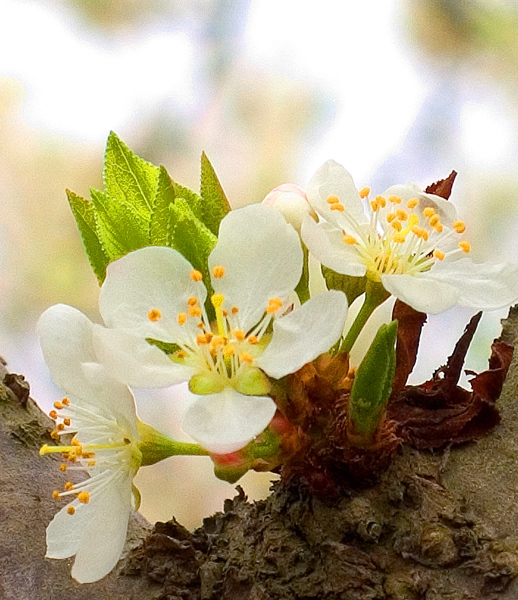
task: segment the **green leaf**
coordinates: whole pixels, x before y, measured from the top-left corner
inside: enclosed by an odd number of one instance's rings
[[[106,146],[103,178],[106,191],[114,199],[124,202],[143,218],[147,220],[152,211],[156,193],[159,171],[157,167],[135,155],[114,132],[110,132]]]
[[[397,321],[393,321],[389,324],[381,326],[356,373],[348,404],[348,410],[349,420],[352,426],[352,431],[348,430],[349,440],[359,446],[366,446],[370,444],[383,416],[386,404],[390,395],[395,372],[396,356],[395,345],[397,334]]]
[[[97,227],[95,213],[93,205],[90,201],[79,196],[69,190],[66,190],[69,204],[77,224],[83,243],[85,250],[92,268],[100,283],[104,280],[106,272],[106,268],[109,262],[108,258],[97,235]]]
[[[134,250],[149,245],[147,231],[143,228],[147,225],[123,202],[110,197],[107,193],[91,189],[92,202],[95,212],[97,227],[97,235],[103,246],[110,262]]]
[[[230,205],[212,165],[204,152],[201,154],[201,178],[200,193],[203,200],[202,209],[203,212],[201,218],[203,222],[214,235],[218,236],[220,222],[223,218],[231,209]]]
[[[161,165],[158,179],[156,195],[153,205],[153,210],[150,220],[150,243],[153,245],[167,245],[172,236],[173,224],[173,214],[169,209],[174,202],[176,197],[174,185],[165,168]]]
[[[366,276],[359,276],[361,277],[340,274],[322,265],[321,269],[328,289],[333,289],[341,291],[345,293],[350,306],[355,299],[365,292],[367,280]]]
[[[170,208],[175,223],[170,242],[171,246],[177,250],[190,262],[193,267],[201,272],[208,291],[208,296],[205,307],[210,321],[215,315],[210,299],[213,293],[208,265],[208,258],[217,241],[217,237],[196,217],[187,201],[182,198],[178,198]]]

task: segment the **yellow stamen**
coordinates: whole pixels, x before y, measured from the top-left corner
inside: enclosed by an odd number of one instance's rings
[[[375,212],[377,211],[379,207],[378,204],[377,199],[370,201],[370,205],[373,212]]]
[[[330,195],[327,199],[327,203],[331,205],[340,203],[338,196],[334,195]]]
[[[203,277],[201,272],[195,269],[194,269],[190,272],[190,276],[193,281],[198,282],[202,281],[202,279]]]
[[[58,490],[54,490],[52,493],[52,497],[56,500],[60,499],[61,497],[60,492]]]
[[[400,221],[398,220],[393,220],[391,223],[392,228],[399,232],[402,230],[402,225]]]
[[[62,399],[62,404],[65,406],[69,406],[70,404],[70,400],[66,397]]]
[[[336,204],[334,204],[330,205],[330,209],[333,210],[341,212],[343,212],[345,209],[344,205],[340,203]]]
[[[69,491],[73,489],[73,483],[69,481],[65,483],[64,488],[67,491]]]
[[[51,439],[58,440],[59,438],[59,434],[57,430],[52,430],[50,434]]]
[[[183,325],[186,323],[187,319],[187,314],[183,312],[181,313],[179,313],[177,317],[177,321],[179,325]]]
[[[239,358],[241,362],[245,362],[251,364],[253,361],[253,357],[248,353],[244,352],[240,354]]]
[[[471,248],[470,243],[466,241],[462,241],[459,243],[459,247],[463,252],[468,253],[470,252]]]
[[[441,223],[437,223],[433,228],[439,233],[441,233],[443,230],[443,225]]]
[[[58,423],[56,427],[57,431],[61,431],[60,432],[64,431],[65,427],[66,426],[62,423]]]
[[[250,344],[254,345],[258,343],[258,337],[255,335],[250,335],[247,340]]]
[[[266,309],[266,313],[269,314],[276,312],[278,309],[282,307],[282,301],[279,297],[275,297],[270,299],[269,299],[267,308]]]
[[[197,317],[201,316],[202,312],[200,307],[196,305],[197,306],[193,306],[189,307],[189,316],[193,317]]]
[[[148,319],[153,322],[157,322],[161,318],[162,314],[160,310],[155,308],[152,308],[148,313]]]
[[[198,298],[193,296],[192,296],[188,298],[187,303],[190,306],[194,306],[198,304]]]
[[[74,515],[76,511],[75,507],[73,506],[69,506],[67,509],[67,513],[70,515]]]
[[[176,355],[179,358],[185,358],[187,356],[187,352],[184,350],[179,350]]]
[[[391,195],[388,199],[389,202],[395,204],[400,204],[402,200],[401,201],[401,197],[394,195],[392,197]]]
[[[231,345],[226,345],[223,352],[225,357],[229,357],[234,355],[235,353],[235,348]]]
[[[435,213],[435,211],[432,206],[431,208],[429,205],[429,207],[425,207],[423,211],[423,215],[428,218],[432,217]]]
[[[455,221],[452,226],[455,231],[460,234],[462,233],[466,230],[466,226],[464,222],[462,221]]]
[[[415,208],[418,204],[418,199],[416,198],[411,198],[407,203],[407,207],[411,209]]]
[[[198,334],[196,337],[196,342],[198,345],[199,346],[207,345],[209,343],[207,339],[206,334]]]
[[[437,259],[442,261],[445,257],[445,253],[443,251],[436,249],[433,252],[433,257]]]
[[[237,314],[239,312],[239,308],[235,306],[233,307],[232,307],[231,311],[233,315]]]
[[[429,223],[431,227],[435,227],[436,225],[440,223],[440,216],[437,214],[433,214],[429,219]]]
[[[375,197],[378,205],[378,207],[385,208],[386,206],[386,198],[380,195]]]
[[[357,241],[355,237],[351,235],[347,234],[344,234],[343,236],[343,240],[345,244],[349,245],[353,245],[357,243]]]
[[[233,331],[233,335],[235,339],[239,342],[243,342],[245,339],[245,335],[244,331],[240,329],[237,329]]]
[[[60,470],[61,472],[65,472],[67,469],[67,465],[63,463],[63,464],[60,465]]]
[[[367,197],[370,193],[370,188],[368,187],[363,187],[359,192],[360,197],[363,199]]]
[[[225,268],[222,266],[215,266],[213,269],[213,274],[215,278],[221,278],[224,276],[225,272]]]
[[[63,421],[66,426],[70,426],[71,422],[71,419],[69,418],[64,418],[64,420]]]
[[[406,235],[401,233],[396,233],[392,238],[394,242],[399,243],[404,243],[406,239]]]
[[[64,406],[61,402],[57,401],[54,402],[54,407],[59,410],[62,410]]]
[[[406,221],[408,218],[408,213],[403,209],[397,209],[396,212],[396,214],[399,220],[404,221]]]
[[[392,223],[397,217],[396,213],[389,213],[388,215],[387,213],[386,219],[388,223]]]
[[[90,500],[90,495],[88,491],[81,491],[77,496],[80,503],[87,504]]]
[[[56,411],[55,410],[51,410],[49,413],[49,415],[52,419],[56,420],[58,417],[58,415]]]

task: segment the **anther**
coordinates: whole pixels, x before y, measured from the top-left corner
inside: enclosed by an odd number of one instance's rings
[[[148,311],[148,319],[152,322],[157,322],[162,316],[162,312],[158,309],[154,308]]]
[[[65,472],[67,469],[67,465],[63,463],[60,466],[60,470],[61,472]]]
[[[233,331],[233,337],[239,342],[243,342],[245,339],[245,335],[244,331],[240,329],[237,329]]]
[[[233,315],[237,314],[239,312],[239,308],[237,306],[233,306],[235,307],[232,307],[231,311]]]
[[[62,431],[60,432],[64,431],[65,427],[64,423],[58,423],[56,427],[57,431]]]
[[[67,513],[70,515],[74,515],[76,511],[75,507],[73,506],[69,506],[67,509]]]
[[[62,399],[62,403],[63,405],[68,407],[70,404],[70,400],[66,397]]]
[[[425,207],[423,211],[423,215],[428,218],[432,217],[435,213],[435,210],[432,208],[434,207],[427,206],[429,207]]]
[[[255,335],[250,335],[247,340],[250,344],[254,345],[258,343],[258,337]]]
[[[437,259],[442,261],[445,257],[445,253],[443,251],[436,249],[433,252],[433,257]]]
[[[225,357],[229,357],[234,355],[235,353],[235,348],[231,345],[226,345],[223,352]]]
[[[338,204],[340,203],[340,199],[335,195],[330,195],[327,199],[327,203],[331,205]]]
[[[52,419],[56,420],[58,417],[58,415],[56,411],[55,410],[51,410],[49,413],[49,415]]]
[[[341,212],[343,212],[345,209],[344,205],[340,203],[335,203],[337,204],[331,204],[329,209]]]
[[[401,197],[395,195],[388,197],[389,202],[393,203],[394,204],[400,204],[401,202]]]
[[[61,498],[60,492],[58,490],[54,490],[52,493],[52,495],[53,499],[57,500]]]
[[[221,278],[224,276],[225,272],[225,268],[222,266],[215,266],[212,271],[215,278]]]
[[[52,430],[50,434],[51,439],[58,440],[60,436],[59,435],[58,431],[55,429],[56,430]]]
[[[355,237],[351,235],[347,234],[344,234],[343,237],[343,242],[348,245],[353,245],[357,243],[357,241]]]
[[[468,253],[470,252],[471,248],[470,243],[466,241],[462,241],[459,243],[459,247],[463,252]]]
[[[359,196],[363,199],[367,197],[370,193],[370,188],[368,187],[363,187],[359,192]]]
[[[67,491],[71,491],[73,488],[73,483],[69,481],[65,483],[64,488]]]
[[[179,350],[176,355],[179,358],[185,358],[187,356],[187,352],[186,351],[182,349],[183,350]]]
[[[440,222],[433,226],[433,228],[439,233],[441,233],[443,230],[443,226]]]
[[[452,225],[453,229],[458,233],[463,233],[466,229],[465,223],[462,221],[455,221]]]
[[[429,219],[429,223],[431,227],[435,227],[440,222],[440,218],[438,214],[433,214]]]
[[[63,421],[66,426],[70,426],[71,422],[71,419],[69,418],[64,418],[64,420]]]
[[[239,358],[241,362],[249,363],[250,365],[253,361],[253,357],[248,353],[244,352],[240,354]]]
[[[202,281],[202,279],[203,277],[201,272],[195,269],[193,269],[190,273],[190,277],[193,281],[198,282]]]
[[[407,203],[407,207],[411,209],[415,208],[418,204],[418,199],[416,198],[411,198]]]
[[[196,342],[198,345],[199,346],[207,345],[209,343],[207,339],[206,334],[198,334],[196,337]]]
[[[57,401],[54,402],[54,407],[59,410],[62,410],[64,406],[61,402]]]
[[[177,317],[177,321],[179,325],[183,325],[186,323],[187,319],[187,314],[183,312],[181,313],[179,313]]]
[[[268,304],[266,309],[266,313],[269,314],[276,312],[278,309],[282,307],[282,301],[279,297],[275,297],[270,299],[269,298]]]
[[[396,219],[397,217],[396,213],[390,213],[386,215],[386,219],[388,223],[390,223]]]
[[[378,204],[377,199],[370,201],[370,205],[373,212],[375,212],[377,211],[379,207]]]
[[[405,235],[400,233],[396,233],[393,237],[393,241],[396,243],[404,243],[406,239],[406,237]]]
[[[384,196],[379,195],[375,197],[378,205],[378,207],[385,208],[386,204],[386,200]]]
[[[397,217],[402,221],[406,221],[408,218],[408,213],[403,209],[397,209],[396,212]]]
[[[197,317],[201,316],[202,312],[200,307],[196,305],[197,306],[193,306],[189,307],[189,316],[193,317]]]
[[[90,500],[90,495],[88,491],[83,491],[79,492],[77,497],[80,503],[87,504]]]
[[[392,228],[399,232],[402,228],[402,225],[400,221],[398,220],[393,220],[391,223]]]
[[[192,296],[188,298],[187,303],[189,306],[193,306],[197,304],[198,304],[198,298],[193,296]]]

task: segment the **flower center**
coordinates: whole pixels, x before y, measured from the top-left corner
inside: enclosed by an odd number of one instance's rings
[[[219,392],[228,385],[245,393],[251,393],[242,390],[244,379],[248,382],[252,379],[256,381],[261,378],[256,372],[253,378],[249,371],[260,371],[254,364],[254,360],[263,352],[269,326],[274,316],[282,310],[284,305],[281,298],[273,297],[268,300],[262,317],[252,329],[245,331],[240,322],[240,307],[231,305],[223,293],[214,293],[210,299],[216,318],[213,324],[209,322],[204,306],[196,294],[188,298],[184,309],[176,315],[176,322],[185,330],[181,340],[176,345],[180,348],[171,355],[172,360],[192,366],[196,373],[190,383],[191,391],[199,394]],[[225,266],[215,266],[213,270],[214,279],[221,279],[225,277]],[[148,318],[162,313],[157,309],[152,307],[148,312]],[[197,276],[198,271],[192,271],[190,276],[193,281],[203,283]],[[266,388],[262,383],[260,389]],[[248,371],[246,378],[243,374]]]
[[[46,444],[41,447],[40,454],[61,453],[64,461],[60,464],[60,472],[79,471],[87,474],[91,477],[77,484],[67,481],[64,485],[63,491],[55,490],[52,495],[56,500],[73,495],[80,504],[88,504],[109,482],[129,470],[138,471],[142,458],[141,452],[116,420],[104,417],[86,408],[73,404],[67,397],[54,403],[54,409],[50,411],[49,416],[56,421],[56,428],[50,433],[53,439],[58,440],[62,435],[74,433],[81,429],[88,432],[89,441],[84,443],[74,436],[68,445],[50,446]],[[72,504],[66,509],[69,514],[75,514],[77,508]]]
[[[343,240],[345,244],[354,248],[367,268],[368,277],[378,282],[383,274],[408,274],[413,275],[430,269],[436,261],[440,261],[457,253],[466,253],[471,250],[468,241],[458,239],[466,230],[464,222],[458,221],[448,224],[442,222],[440,216],[432,205],[423,206],[424,202],[416,198],[409,199],[404,207],[401,197],[395,195],[388,197],[378,196],[373,200],[367,200],[371,189],[363,188],[359,193],[360,197],[366,201],[369,217],[369,225],[359,223],[346,209],[337,196],[331,195],[326,199],[330,209],[341,213],[340,220],[342,224]]]

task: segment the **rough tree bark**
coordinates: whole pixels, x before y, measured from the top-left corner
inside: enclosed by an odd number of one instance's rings
[[[42,600],[130,599],[255,600],[503,600],[518,599],[518,354],[513,360],[499,403],[503,421],[493,432],[477,442],[437,453],[403,448],[377,484],[365,489],[355,489],[334,500],[313,497],[301,485],[275,486],[268,500],[249,504],[239,488],[237,497],[225,503],[224,512],[207,518],[201,528],[191,533],[175,522],[156,524],[153,528],[137,515],[132,516],[126,551],[117,569],[101,582],[80,586],[70,578],[68,561],[45,560],[45,529],[56,509],[51,494],[56,485],[56,463],[53,457],[38,457],[38,448],[50,439],[51,423],[28,396],[28,388],[22,377],[0,372],[0,403],[0,598]],[[518,342],[518,307],[504,323],[502,339],[511,344]]]

